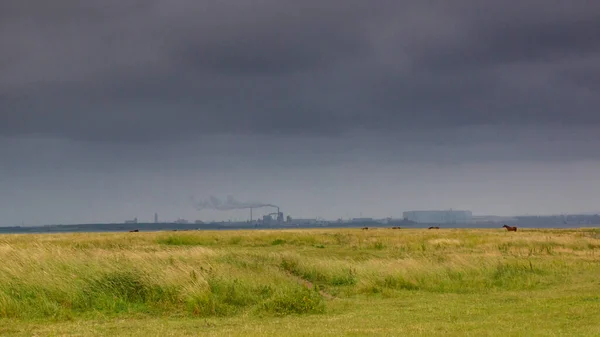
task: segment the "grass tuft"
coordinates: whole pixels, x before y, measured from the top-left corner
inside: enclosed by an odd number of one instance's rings
[[[316,289],[310,289],[307,287],[293,287],[278,291],[278,292],[270,299],[262,303],[260,310],[264,311],[264,312],[277,315],[302,314],[320,314],[325,312],[325,302],[323,298]]]

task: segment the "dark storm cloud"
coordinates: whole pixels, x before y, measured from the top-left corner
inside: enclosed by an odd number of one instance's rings
[[[474,19],[467,23],[467,31],[463,39],[443,50],[427,55],[426,62],[438,63],[449,70],[471,67],[493,66],[497,64],[521,62],[538,63],[545,61],[559,61],[569,57],[579,57],[599,52],[598,34],[600,33],[600,22],[598,18],[599,5],[575,2],[573,8],[568,8],[555,2],[525,1],[529,6],[517,6],[510,11],[497,10],[496,6],[505,6],[509,8],[514,5],[501,4],[493,5],[488,9],[480,8],[481,14],[471,13]]]
[[[8,135],[42,134],[80,140],[147,140],[220,133],[335,135],[362,129],[383,133],[407,128],[458,127],[478,124],[507,125],[532,125],[551,124],[599,126],[600,122],[597,72],[600,60],[600,3],[592,1],[555,2],[535,0],[517,2],[481,1],[302,1],[120,1],[85,2],[75,1],[10,0],[0,3],[0,134]]]

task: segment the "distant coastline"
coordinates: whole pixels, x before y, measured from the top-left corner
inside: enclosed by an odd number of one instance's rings
[[[367,227],[380,228],[397,227],[409,229],[414,228],[427,228],[434,225],[443,228],[474,228],[489,229],[502,227],[502,223],[481,222],[461,224],[457,223],[449,224],[436,224],[416,223],[408,221],[399,221],[390,223],[370,222],[358,222],[346,223],[332,222],[325,224],[283,224],[261,225],[244,222],[232,223],[207,223],[203,224],[183,223],[109,223],[85,224],[55,225],[33,226],[20,226],[0,227],[0,234],[27,234],[56,233],[101,232],[126,232],[136,230],[143,232],[168,231],[211,230],[254,230],[277,229],[298,229],[321,228],[356,228]],[[516,221],[510,223],[523,228],[565,228],[600,227],[600,222],[570,223],[544,222],[541,218],[540,221]]]

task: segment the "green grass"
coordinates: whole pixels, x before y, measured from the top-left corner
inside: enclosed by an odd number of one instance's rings
[[[203,335],[439,335],[600,335],[600,229],[564,230],[527,230],[511,233],[500,230],[390,230],[392,229],[225,231],[20,235],[0,235],[0,336],[59,335],[132,335],[136,336]]]

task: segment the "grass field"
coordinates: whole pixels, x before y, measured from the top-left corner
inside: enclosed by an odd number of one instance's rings
[[[0,236],[0,336],[126,335],[131,336],[228,335],[258,336],[273,335],[282,336],[305,335],[321,336],[362,335],[400,336],[406,335],[573,336],[600,336],[600,229],[562,230],[523,230],[515,233],[499,230],[396,230],[380,228],[366,231],[355,229],[245,231],[214,231],[134,233],[14,235]]]

